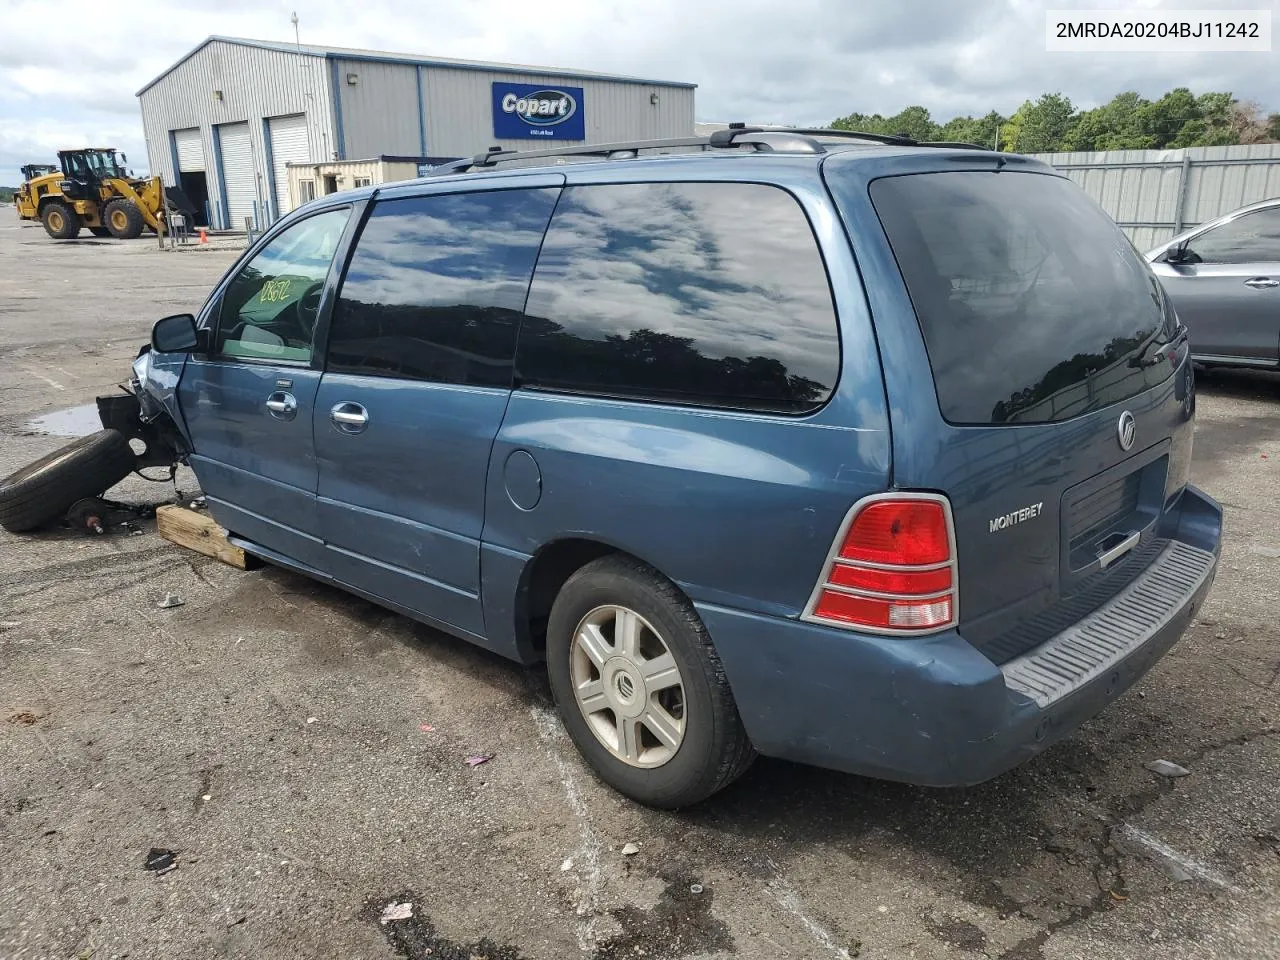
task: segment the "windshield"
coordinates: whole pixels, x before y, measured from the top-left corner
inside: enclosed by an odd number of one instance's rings
[[[949,422],[960,424],[1059,421],[1127,399],[1170,376],[1171,366],[1148,361],[1169,338],[1174,324],[1154,276],[1120,229],[1069,180],[1042,174],[957,171],[882,178],[871,183],[870,194],[905,281],[925,339],[941,411]]]
[[[68,158],[71,175],[88,176],[100,179],[106,177],[118,177],[122,175],[121,170],[114,151],[84,151],[72,155]]]

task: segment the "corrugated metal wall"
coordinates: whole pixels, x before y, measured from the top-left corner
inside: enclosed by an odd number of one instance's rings
[[[330,157],[334,144],[328,65],[324,58],[214,41],[204,46],[139,96],[151,173],[162,176],[167,185],[175,183],[169,130],[200,127],[206,159],[214,156],[212,126],[248,120],[263,196],[268,196],[270,179],[262,118],[299,113],[306,114],[311,155],[317,159]],[[209,162],[207,171],[210,202],[220,205],[221,187],[215,165]],[[217,225],[226,225],[226,210],[213,210]],[[223,100],[214,99],[214,90],[222,90]]]
[[[336,60],[333,67],[341,103],[341,125],[345,147],[345,158],[354,160],[381,155],[418,156],[421,148],[418,115],[418,96],[417,69],[415,65],[362,61]],[[355,85],[348,82],[348,74],[355,76]]]
[[[1280,195],[1280,143],[1233,146],[1188,148],[1184,150],[1082,152],[1033,155],[1061,170],[1093,197],[1121,226],[1140,250],[1152,249],[1179,232],[1248,204]]]
[[[532,140],[496,140],[494,134],[492,111],[492,82],[497,81],[582,87],[587,142],[598,143],[629,140],[693,136],[695,89],[689,88],[548,76],[539,74],[422,67],[427,153],[433,156],[466,156],[485,151],[491,145],[528,150],[552,146]],[[658,105],[650,103],[651,94],[658,94]]]

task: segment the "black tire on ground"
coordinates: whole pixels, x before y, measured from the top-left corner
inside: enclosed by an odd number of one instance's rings
[[[107,203],[102,211],[102,221],[113,236],[120,239],[134,239],[141,235],[144,225],[144,220],[141,212],[133,201],[121,198],[117,198]]]
[[[553,604],[547,629],[547,667],[553,695],[565,726],[580,753],[601,779],[630,798],[654,807],[672,809],[695,804],[729,785],[750,766],[755,754],[743,726],[726,676],[710,637],[688,598],[670,581],[636,559],[612,554],[587,564],[568,579]],[[684,737],[674,755],[661,766],[646,768],[631,765],[618,758],[596,738],[578,706],[573,689],[570,668],[574,631],[587,614],[604,605],[619,605],[638,613],[661,637],[678,666],[684,684]]]
[[[92,236],[97,237],[110,237],[111,235],[109,230],[103,226],[96,227],[87,227]]]
[[[101,494],[127,476],[134,468],[135,456],[125,436],[116,430],[103,430],[95,434],[79,439],[17,471],[0,482],[0,526],[11,532],[28,531],[63,516],[76,501]]]
[[[47,202],[41,213],[41,220],[49,236],[54,239],[73,239],[78,235],[82,224],[81,219],[72,206],[61,200],[54,199]]]

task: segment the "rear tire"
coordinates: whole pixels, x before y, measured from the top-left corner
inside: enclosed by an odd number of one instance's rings
[[[54,239],[72,239],[78,236],[82,224],[79,216],[71,205],[61,200],[49,200],[41,213],[41,220],[48,235]]]
[[[135,456],[125,436],[116,430],[103,430],[97,433],[77,440],[15,472],[0,482],[0,526],[11,532],[28,531],[60,517],[78,500],[99,495],[126,477],[134,468]]]
[[[106,204],[102,212],[102,220],[112,236],[121,239],[135,239],[141,235],[145,223],[141,212],[133,201],[121,198],[117,198]]]
[[[566,729],[582,756],[602,780],[627,796],[649,806],[672,809],[698,803],[730,784],[748,768],[755,755],[739,716],[729,684],[709,635],[690,602],[674,584],[634,558],[611,554],[587,564],[568,579],[552,606],[547,633],[547,663],[552,692]],[[638,669],[612,670],[626,655],[618,638],[622,620],[610,619],[616,612],[638,624],[636,649],[647,648],[637,659]],[[624,749],[622,739],[628,696],[645,717],[632,721],[632,743]],[[593,628],[605,646],[598,657],[589,657],[578,635]],[[673,720],[665,740],[647,720],[654,704],[662,708],[656,715],[665,724]],[[678,690],[678,699],[661,700]],[[666,682],[650,680],[661,672]],[[582,706],[581,697],[593,706]]]

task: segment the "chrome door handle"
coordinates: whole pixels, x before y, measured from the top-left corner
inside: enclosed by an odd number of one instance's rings
[[[1244,281],[1244,284],[1256,289],[1269,288],[1280,286],[1280,280],[1266,277],[1255,277]]]
[[[367,427],[369,420],[368,411],[358,403],[348,401],[339,403],[331,408],[330,417],[331,421],[339,431],[352,434],[360,433]]]
[[[296,416],[297,408],[296,398],[291,394],[280,390],[271,394],[264,404],[274,418],[284,420],[291,420]]]

